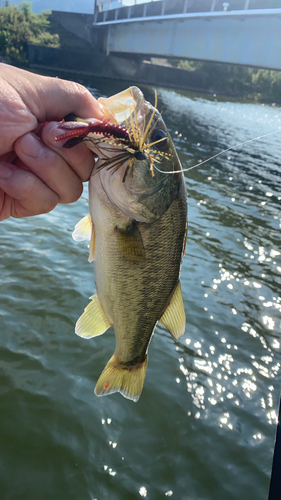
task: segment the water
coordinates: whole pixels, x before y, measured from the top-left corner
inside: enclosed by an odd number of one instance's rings
[[[138,404],[128,401],[118,394],[103,398],[96,398],[93,391],[97,379],[114,349],[114,335],[111,329],[101,337],[87,341],[74,335],[74,325],[95,289],[92,265],[87,263],[87,246],[73,242],[71,232],[76,222],[87,213],[87,188],[79,201],[72,205],[60,206],[49,215],[1,222],[0,291],[0,406],[1,410],[0,479],[1,498],[8,500],[105,500],[124,500],[173,498],[177,500],[218,500],[233,499],[261,500],[267,497],[272,460],[280,387],[280,311],[281,307],[280,286],[281,265],[280,252],[281,141],[278,133],[229,152],[185,175],[189,199],[189,232],[186,255],[182,267],[182,283],[187,319],[186,332],[177,345],[162,327],[158,326],[149,348],[149,361],[144,389]],[[238,142],[276,130],[281,124],[281,109],[275,106],[223,101],[158,88],[159,104],[185,169]],[[95,95],[110,95],[124,88],[123,83],[90,82]],[[154,101],[153,89],[144,88],[147,99]]]

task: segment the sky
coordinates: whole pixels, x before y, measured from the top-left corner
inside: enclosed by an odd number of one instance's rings
[[[123,6],[127,6],[131,5],[140,4],[146,3],[150,1],[160,1],[158,0],[125,0],[115,1],[113,0],[110,2],[106,0],[99,0],[100,2],[104,4],[104,10],[108,9],[109,4],[111,3],[111,8],[116,8],[122,5]]]
[[[71,12],[84,13],[88,13],[92,14],[94,11],[95,0],[31,0],[33,12],[39,13],[45,10],[57,10]],[[126,6],[145,3],[151,0],[122,0],[116,1],[112,0],[111,2],[105,0],[101,0],[104,4],[104,10],[107,10],[109,7],[109,3],[111,3],[111,8],[116,8],[122,5]],[[10,0],[10,4],[16,4],[21,3],[22,0]],[[6,0],[0,0],[0,5],[4,6]],[[159,0],[152,0],[157,1]]]
[[[123,5],[124,6],[134,5],[136,2],[137,4],[146,3],[150,1],[148,0],[122,0],[118,2],[116,2],[112,1],[111,4],[117,4],[118,3]],[[108,4],[109,2],[105,0],[103,0],[104,5],[105,4]],[[150,0],[153,1],[160,1],[158,0]],[[112,6],[113,9],[113,5]]]

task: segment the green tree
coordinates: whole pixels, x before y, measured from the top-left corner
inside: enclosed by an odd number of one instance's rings
[[[174,59],[170,61],[173,66],[191,72],[204,72],[208,79],[209,86],[222,95],[229,95],[235,97],[243,97],[247,99],[258,101],[262,101],[281,103],[281,71],[268,70],[223,63]]]
[[[48,18],[49,12],[44,12],[40,14],[36,14],[32,12],[31,3],[24,1],[17,5],[10,5],[8,0],[4,7],[0,7],[0,55],[8,57],[17,62],[23,63],[27,62],[27,48],[28,44],[44,45],[51,47],[60,47],[59,35],[48,33],[49,23]]]

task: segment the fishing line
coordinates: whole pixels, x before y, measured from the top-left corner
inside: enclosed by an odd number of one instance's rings
[[[160,169],[155,165],[152,166],[158,171],[158,172],[168,174],[174,174],[184,172],[188,172],[188,171],[204,164],[227,152],[240,146],[242,146],[246,144],[263,138],[277,133],[281,131],[281,126],[279,129],[269,133],[259,136],[256,137],[237,144],[226,149],[203,161],[197,164],[186,169],[183,169],[175,171],[164,171]]]

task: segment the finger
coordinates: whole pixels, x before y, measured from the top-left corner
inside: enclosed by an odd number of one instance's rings
[[[33,133],[29,133],[18,139],[15,143],[15,151],[20,160],[27,165],[30,171],[37,176],[53,191],[58,194],[59,203],[71,203],[77,200],[81,195],[83,190],[83,186],[80,179],[61,156],[41,142]]]
[[[0,163],[0,221],[12,216],[17,218],[46,213],[52,210],[58,204],[58,195],[49,188],[37,177],[32,173],[26,170],[23,170],[14,165],[6,163]]]
[[[41,137],[43,142],[54,151],[62,157],[83,182],[88,181],[92,172],[95,162],[93,154],[89,148],[83,143],[79,144],[71,149],[63,148],[64,142],[55,142],[56,137],[65,133],[65,130],[58,128],[61,125],[56,122],[51,122],[43,128]]]
[[[92,116],[99,119],[103,117],[102,107],[87,89],[83,86],[75,82],[39,75],[17,68],[5,64],[1,64],[1,73],[10,86],[19,94],[26,107],[37,119],[41,123],[47,121],[60,120],[66,115],[72,112],[78,116],[85,118]]]
[[[73,113],[82,118],[87,118],[91,116],[102,120],[103,114],[102,107],[98,102],[86,88],[78,83],[49,77],[41,77],[44,81],[44,85],[40,86],[36,86],[38,100],[36,101],[37,105],[37,109],[34,114],[42,122],[47,121],[60,120],[69,113]],[[41,106],[43,102],[45,106]]]

